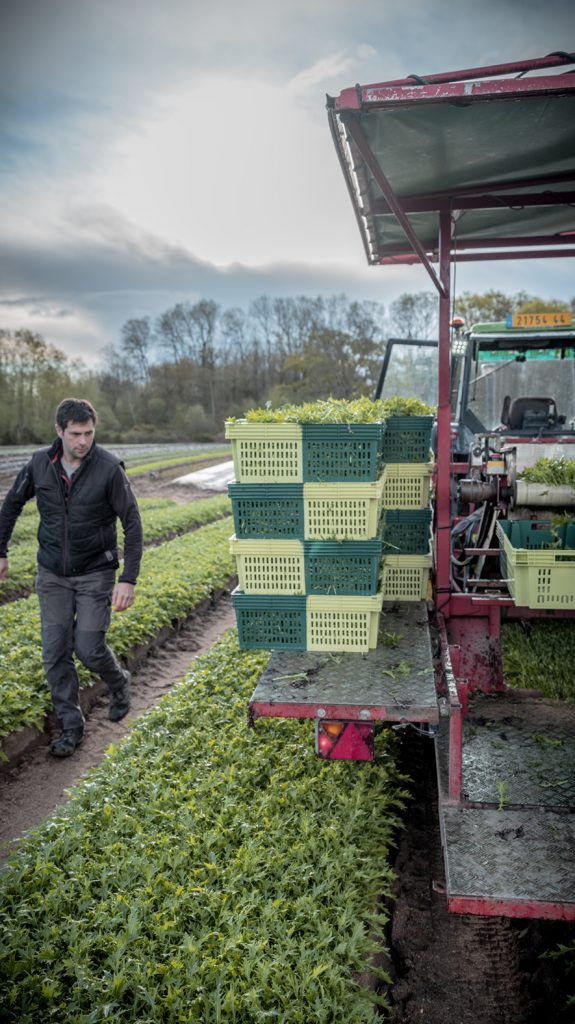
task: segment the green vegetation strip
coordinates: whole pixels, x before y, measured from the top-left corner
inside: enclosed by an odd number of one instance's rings
[[[133,607],[122,613],[113,615],[109,636],[110,643],[118,655],[128,657],[135,646],[150,640],[164,627],[185,616],[199,603],[220,587],[224,587],[235,571],[234,561],[228,550],[228,540],[231,530],[230,521],[225,519],[148,551],[144,555],[141,575],[137,588],[137,599]],[[50,695],[45,681],[41,659],[39,609],[36,596],[31,597],[0,607],[0,738],[27,725],[41,726],[42,719],[50,707]],[[81,666],[80,679],[86,686],[94,678]]]
[[[379,898],[389,895],[393,879],[388,859],[405,793],[393,761],[395,734],[379,735],[379,758],[372,763],[323,762],[313,756],[308,723],[263,719],[252,733],[245,725],[246,703],[267,656],[238,650],[235,631],[231,631],[159,705],[137,722],[129,738],[109,755],[47,823],[32,831],[10,862],[0,882],[0,928],[4,953],[0,969],[0,999],[6,1024],[41,1022],[169,1024],[264,1024],[270,1020],[282,1024],[377,1024],[375,996],[355,983],[354,975],[366,968],[371,953],[382,949],[383,914],[373,914]]]
[[[504,624],[502,628],[502,657],[504,676],[507,684],[514,687],[539,690],[545,697],[564,700],[575,700],[575,674],[573,668],[575,657],[575,622],[570,620],[552,621],[530,621]]]
[[[145,544],[155,543],[231,514],[231,502],[225,494],[211,498],[195,500],[181,505],[170,499],[140,499],[139,503],[142,519]],[[18,521],[9,553],[10,574],[7,579],[0,581],[0,598],[9,599],[13,596],[18,596],[22,591],[33,587],[36,575],[37,541],[25,539],[30,536],[35,537],[38,526],[38,517],[35,505],[32,510],[34,514],[28,514],[23,522],[24,532],[18,530],[22,519]]]
[[[299,405],[285,405],[276,409],[266,408],[251,409],[246,414],[245,419],[250,422],[338,423],[359,423],[380,422],[391,417],[419,416],[432,414],[434,409],[417,399],[395,396],[387,399],[373,401],[367,397],[351,400],[333,398]],[[232,419],[228,422],[236,422]]]
[[[190,465],[201,462],[206,462],[228,456],[231,460],[231,450],[229,446],[204,452],[200,454],[183,452],[176,456],[172,455],[151,461],[133,464],[127,466],[126,471],[127,475],[131,477],[174,467]]]

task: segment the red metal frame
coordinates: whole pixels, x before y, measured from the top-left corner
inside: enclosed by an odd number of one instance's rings
[[[574,95],[575,75],[566,73],[549,76],[478,81],[575,63],[575,54],[555,54],[542,58],[423,77],[414,84],[414,77],[344,90],[333,105],[384,196],[369,211],[375,214],[394,214],[413,252],[398,251],[377,257],[368,250],[368,237],[356,202],[354,206],[369,260],[383,264],[422,263],[439,294],[438,388],[435,541],[435,601],[441,648],[441,681],[438,691],[449,715],[449,745],[446,791],[439,796],[444,805],[461,804],[462,770],[462,725],[470,689],[491,691],[503,688],[499,642],[501,618],[545,618],[545,613],[516,607],[512,598],[457,593],[453,588],[451,578],[451,482],[453,470],[460,471],[451,461],[450,279],[452,261],[537,258],[575,255],[575,234],[570,231],[555,235],[458,240],[451,237],[451,209],[495,208],[499,205],[540,206],[574,203],[575,193],[570,189],[542,194],[522,192],[513,197],[513,190],[574,181],[575,173],[562,173],[481,186],[399,199],[395,194],[363,132],[358,113],[379,108],[397,108],[403,105],[481,101],[542,95]],[[452,912],[517,917],[575,920],[575,907],[557,903],[448,896],[448,906]],[[437,212],[439,219],[439,236],[431,245],[422,243],[406,214],[419,211]],[[573,618],[574,612],[553,610],[551,616]],[[332,124],[336,145],[342,160],[342,142]],[[349,191],[353,192],[350,179],[346,178]]]
[[[567,922],[575,922],[575,908],[566,904],[550,902],[541,902],[533,903],[527,900],[497,900],[489,898],[453,897],[447,896],[448,910],[453,913],[518,918],[559,920]]]
[[[401,707],[396,714],[385,708],[378,705],[366,705],[362,707],[351,704],[346,705],[340,703],[333,705],[326,703],[293,703],[269,702],[258,700],[257,705],[252,708],[250,713],[252,723],[259,717],[303,718],[350,721],[383,721],[409,723],[420,723],[423,717],[426,721],[433,721],[428,708],[423,708],[413,705],[406,707]]]

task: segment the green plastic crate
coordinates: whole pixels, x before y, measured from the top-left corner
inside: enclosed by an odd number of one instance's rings
[[[377,538],[382,504],[382,480],[375,482],[361,484],[351,483],[304,484],[303,492],[304,512],[304,540],[344,541],[349,540],[368,540]]]
[[[498,520],[497,531],[501,547],[500,564],[503,578],[507,580],[510,593],[516,605],[534,609],[545,608],[575,608],[575,524],[568,524],[559,528],[556,533],[551,532],[551,521],[520,521]],[[563,547],[552,546],[563,543]]]
[[[245,649],[280,649],[341,652],[347,651],[366,652],[377,647],[379,621],[383,597],[381,593],[370,597],[359,597],[247,595],[238,588],[232,593],[232,603],[236,613],[240,648]]]
[[[294,540],[241,540],[234,536],[230,540],[230,552],[235,556],[240,589],[247,594],[273,594],[302,595],[305,590],[304,546],[302,541]]]
[[[240,648],[245,649],[279,649],[306,650],[306,598],[302,596],[256,595],[246,595],[238,588],[232,592],[232,602],[236,615]]]
[[[382,513],[381,530],[384,554],[425,554],[429,551],[430,536],[431,508],[410,510],[397,509],[393,510],[384,509]]]
[[[235,476],[238,483],[303,483],[302,428],[298,423],[253,423],[246,421],[237,422],[226,422],[225,429],[226,438],[231,440]]]
[[[339,652],[348,651],[365,652],[377,646],[379,622],[383,598],[381,594],[369,597],[349,597],[311,596],[307,598],[307,649],[311,651],[326,651]]]
[[[384,426],[379,423],[353,424],[302,424],[303,463],[303,482],[367,482],[377,480],[381,472],[382,460],[381,449]]]
[[[305,586],[307,595],[331,595],[364,596],[375,595],[378,589],[382,544],[380,540],[365,541],[335,542],[304,541],[305,567]]]
[[[383,475],[382,507],[387,510],[404,509],[423,509],[429,505],[431,470],[430,464],[393,464],[389,463],[384,466]]]
[[[389,417],[385,422],[385,431],[382,437],[382,458],[384,462],[399,463],[418,463],[428,461],[430,453],[430,446],[433,416],[407,416],[405,417]]]
[[[431,554],[426,555],[385,555],[382,564],[381,587],[384,601],[390,601],[407,602],[418,601],[428,598],[429,576],[431,565]]]
[[[303,484],[270,485],[256,484],[229,484],[228,493],[231,499],[235,533],[238,538],[269,539],[304,539],[304,519]]]

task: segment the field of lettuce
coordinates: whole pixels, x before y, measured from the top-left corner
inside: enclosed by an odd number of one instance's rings
[[[378,1020],[375,992],[356,983],[373,952],[381,949],[385,914],[381,900],[391,888],[390,851],[405,792],[394,765],[393,734],[382,734],[379,760],[359,767],[352,763],[327,764],[309,756],[309,725],[271,720],[253,733],[245,728],[245,704],[267,655],[239,651],[233,631],[196,665],[176,689],[135,725],[129,738],[95,770],[54,817],[31,834],[0,880],[0,933],[3,950],[0,989],[5,1021],[26,1024],[39,1021],[113,1022],[259,1022],[361,1024]]]
[[[362,988],[357,979],[376,950],[380,956],[386,915],[382,902],[392,887],[390,855],[406,792],[395,765],[393,733],[379,736],[380,758],[372,765],[326,764],[313,758],[308,724],[266,722],[254,733],[246,729],[245,708],[252,686],[268,655],[239,651],[234,630],[193,667],[175,690],[134,725],[129,738],[76,788],[70,800],[22,842],[0,879],[0,1000],[6,1021],[206,1021],[364,1022],[377,1019],[375,987]],[[226,586],[235,569],[227,544],[231,529],[227,497],[180,505],[164,501],[141,501],[147,543],[135,606],[113,619],[109,639],[121,657],[186,615],[215,590]],[[7,593],[0,611],[0,735],[5,735],[27,724],[40,725],[49,705],[40,659],[38,606],[34,595],[11,601]],[[20,520],[11,557],[12,584],[24,592],[33,584],[36,515],[28,508]]]

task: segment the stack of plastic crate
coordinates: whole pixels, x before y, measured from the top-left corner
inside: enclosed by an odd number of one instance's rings
[[[380,529],[384,481],[382,460],[383,424],[340,424],[254,423],[242,421],[226,424],[226,436],[231,440],[236,480],[229,488],[236,532],[230,543],[237,560],[239,587],[233,595],[241,647],[339,651],[365,651],[375,647],[383,595],[378,589],[382,549]]]
[[[429,455],[432,421],[431,415],[388,418],[382,445],[383,477],[381,534],[383,543],[382,587],[383,601],[418,601],[427,598],[431,563],[430,544],[431,511],[429,506],[431,469]]]

